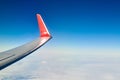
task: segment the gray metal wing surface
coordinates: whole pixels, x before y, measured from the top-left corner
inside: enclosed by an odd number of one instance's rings
[[[47,29],[46,25],[45,25],[43,20],[42,17],[38,14],[37,13],[37,18],[40,31],[40,37],[39,37],[36,39],[30,42],[23,45],[7,51],[1,52],[0,53],[0,70],[1,70],[12,64],[17,61],[21,59],[30,54],[39,48],[47,42],[47,41],[51,39],[51,36]]]

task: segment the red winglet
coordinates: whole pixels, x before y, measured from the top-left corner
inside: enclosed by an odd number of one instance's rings
[[[50,35],[44,22],[41,16],[39,15],[41,14],[37,14],[38,25],[40,30],[40,37],[50,37]]]

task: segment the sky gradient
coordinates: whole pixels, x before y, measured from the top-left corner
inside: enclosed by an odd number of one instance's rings
[[[53,42],[55,42],[61,46],[66,42],[65,46],[69,45],[67,46],[73,45],[73,47],[77,46],[78,44],[82,46],[95,46],[99,47],[100,46],[104,47],[105,46],[110,47],[108,46],[120,47],[119,44],[120,36],[119,38],[120,32],[120,23],[119,25],[120,17],[120,10],[119,1],[107,0],[91,0],[93,1],[85,0],[50,0],[52,1],[44,0],[45,1],[38,0],[34,1],[34,0],[29,1],[27,0],[22,1],[18,0],[2,0],[0,3],[1,3],[0,28],[0,35],[2,39],[1,39],[4,43],[9,44],[10,44],[8,39],[13,40],[13,38],[18,41],[22,39],[23,42],[36,38],[39,34],[36,16],[36,13],[40,13],[45,21],[46,24],[54,38],[53,37]],[[8,41],[4,41],[6,40],[6,37]],[[15,42],[13,41],[12,45]],[[60,40],[60,45],[59,43]]]
[[[120,79],[119,75],[120,71],[119,69],[120,65],[119,66],[120,56],[120,1],[116,0],[0,0],[0,42],[1,46],[0,47],[0,51],[4,51],[21,45],[25,43],[33,40],[39,36],[39,31],[36,16],[37,13],[41,14],[45,23],[53,37],[50,41],[35,53],[16,63],[11,66],[0,72],[0,79],[6,80],[7,79],[15,79],[19,80],[22,78],[26,80],[32,77],[32,80],[38,80],[36,79],[47,80],[84,80],[118,80]],[[27,75],[22,75],[23,72]],[[23,63],[27,61],[27,64]],[[28,70],[25,73],[24,70]],[[15,74],[14,73],[19,73]]]

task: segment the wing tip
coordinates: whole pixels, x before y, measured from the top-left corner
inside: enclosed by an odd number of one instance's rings
[[[50,33],[49,33],[47,28],[40,14],[36,14],[38,22],[38,24],[40,31],[40,37],[51,37]]]

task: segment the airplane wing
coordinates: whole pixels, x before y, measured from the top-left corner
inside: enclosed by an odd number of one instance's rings
[[[43,45],[49,40],[51,39],[51,36],[47,29],[45,24],[44,23],[43,19],[42,18],[38,13],[37,16],[38,24],[40,31],[40,37],[36,39],[31,42],[27,43],[23,45],[10,50],[4,52],[0,52],[0,70],[1,70],[6,67],[21,59],[30,54],[39,48]]]

